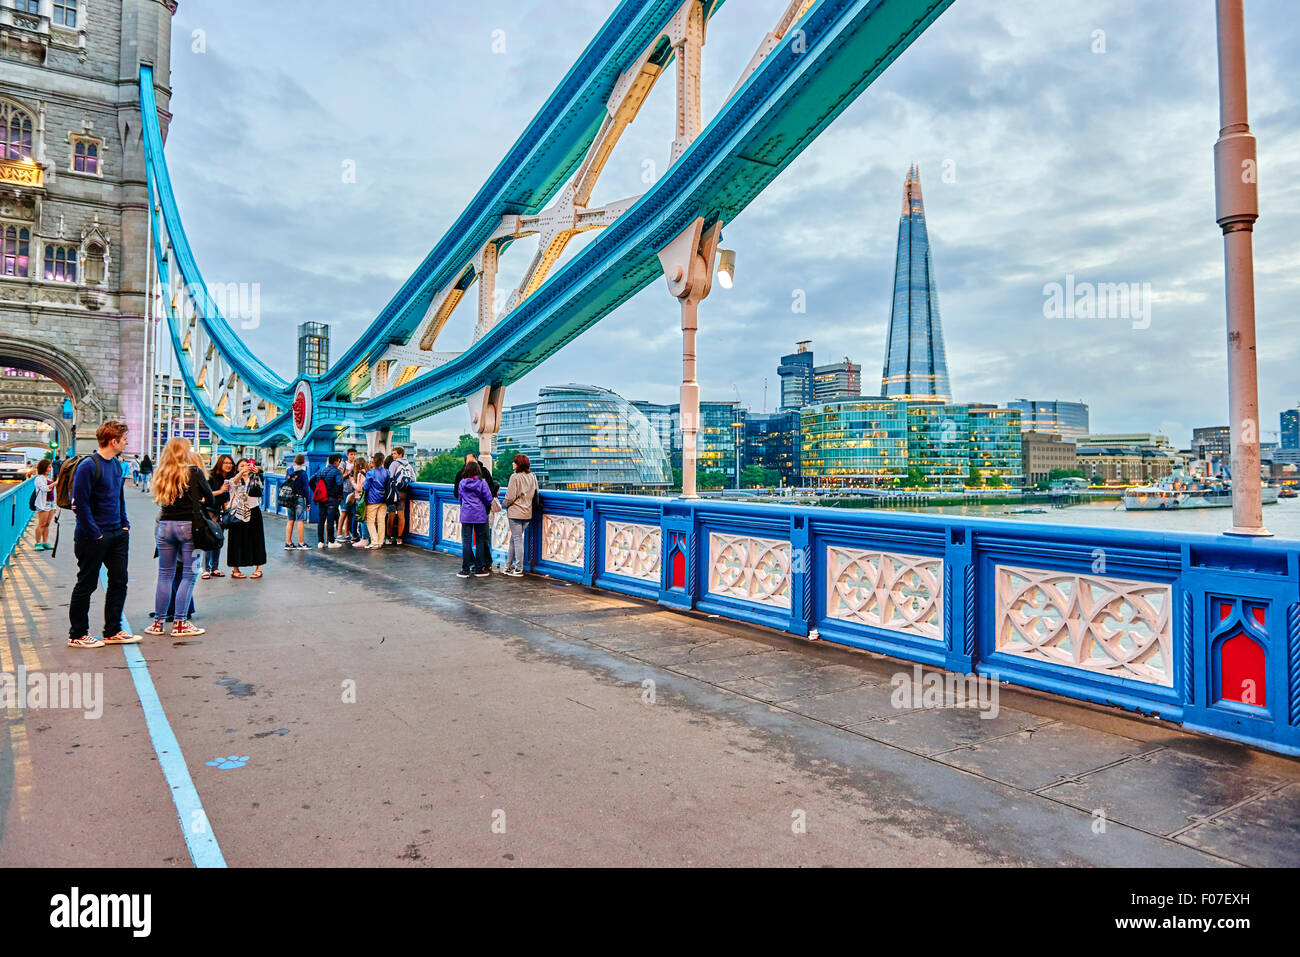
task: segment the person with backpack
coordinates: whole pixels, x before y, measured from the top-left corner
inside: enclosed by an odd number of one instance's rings
[[[169,440],[160,456],[154,486],[153,499],[160,507],[155,536],[159,567],[155,593],[154,620],[144,634],[160,638],[164,633],[164,624],[172,598],[172,587],[178,562],[183,572],[174,600],[174,622],[170,636],[174,639],[196,637],[205,633],[205,629],[192,625],[188,619],[195,578],[194,563],[195,552],[194,523],[203,517],[203,510],[216,511],[216,502],[198,459],[193,453],[189,439],[178,437]]]
[[[154,466],[150,457],[147,452],[141,460],[139,467],[139,472],[141,479],[141,491],[147,495],[150,491],[150,481]]]
[[[335,540],[335,526],[338,519],[340,504],[344,495],[344,479],[338,464],[342,461],[342,456],[336,452],[329,456],[327,464],[311,478],[308,484],[312,491],[312,501],[316,504],[318,513],[318,548],[338,548],[343,546]]]
[[[128,579],[129,525],[125,504],[123,472],[115,460],[124,452],[127,442],[127,425],[117,419],[103,422],[96,434],[98,448],[90,455],[68,462],[55,489],[59,506],[71,508],[75,516],[74,549],[78,571],[69,606],[70,626],[68,645],[75,648],[90,648],[140,642],[142,636],[130,634],[123,628],[122,611],[126,600]],[[89,613],[91,596],[97,588],[101,566],[107,569],[103,637],[89,634]]]
[[[310,515],[311,501],[304,454],[298,453],[295,457],[293,464],[286,470],[285,485],[292,489],[291,496],[282,489],[280,493],[280,503],[286,505],[288,516],[284,548],[288,550],[309,548],[305,543],[305,527]],[[298,534],[298,544],[292,542],[295,529]]]
[[[373,457],[371,469],[366,476],[363,488],[366,506],[365,513],[366,531],[369,548],[383,548],[383,534],[391,485],[389,472],[384,466],[385,458],[383,452],[376,452]]]
[[[460,504],[462,567],[456,577],[467,578],[472,574],[476,577],[489,577],[492,561],[490,550],[490,531],[488,523],[491,507],[495,500],[488,484],[484,479],[481,466],[473,456],[467,456],[466,462],[455,481],[454,492]]]
[[[37,519],[34,549],[39,550],[50,550],[49,537],[50,523],[56,509],[54,497],[54,483],[49,475],[52,465],[51,460],[43,459],[36,465],[35,487],[32,497],[32,506],[36,513]]]
[[[509,481],[505,497],[505,504],[510,533],[510,539],[505,566],[505,574],[514,577],[522,577],[524,562],[524,530],[533,517],[534,500],[538,493],[538,481],[530,470],[530,461],[527,455],[520,453],[513,457],[514,471]]]
[[[406,519],[410,498],[410,489],[416,478],[414,467],[404,458],[404,447],[396,447],[393,451],[393,459],[390,468],[394,494],[393,499],[388,508],[388,540],[391,544],[402,545],[406,526]]]

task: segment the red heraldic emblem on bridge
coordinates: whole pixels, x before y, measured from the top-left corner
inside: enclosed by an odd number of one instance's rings
[[[304,440],[311,430],[313,406],[314,405],[311,385],[305,380],[300,380],[295,388],[291,409],[295,439],[299,441]]]

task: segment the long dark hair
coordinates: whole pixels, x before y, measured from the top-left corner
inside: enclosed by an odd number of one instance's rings
[[[218,456],[209,474],[209,484],[215,487],[219,488],[220,484],[233,475],[236,470],[233,458],[230,454],[223,453]],[[230,470],[228,474],[224,469],[224,465],[227,461],[230,465]]]
[[[462,480],[475,477],[482,477],[481,465],[476,460],[470,460],[463,465],[460,471],[456,474],[455,483],[458,485]]]

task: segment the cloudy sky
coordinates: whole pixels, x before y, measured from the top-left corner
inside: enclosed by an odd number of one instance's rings
[[[909,164],[920,165],[953,389],[958,402],[1057,398],[1090,403],[1093,431],[1163,431],[1185,446],[1193,427],[1227,423],[1221,236],[1214,222],[1212,147],[1218,132],[1213,0],[1096,0],[1069,4],[1024,0],[959,0],[726,230],[726,245],[738,250],[737,288],[714,291],[701,310],[699,375],[704,399],[735,399],[759,411],[778,402],[777,360],[800,339],[812,339],[818,363],[849,357],[863,366],[864,391],[875,392],[883,357],[902,184]],[[617,0],[477,0],[475,4],[398,0],[371,6],[336,0],[182,0],[174,25],[169,163],[186,227],[208,282],[257,282],[261,288],[261,324],[244,335],[284,377],[294,376],[297,322],[330,322],[336,356],[359,335],[459,214],[610,12]],[[1261,414],[1267,442],[1283,408],[1300,404],[1300,347],[1294,308],[1300,284],[1300,32],[1292,0],[1251,0],[1247,6],[1251,122],[1259,141],[1261,216],[1255,235]],[[676,301],[656,282],[507,391],[510,401],[531,401],[541,385],[575,381],[604,385],[634,399],[675,402],[681,370]],[[730,0],[711,22],[704,53],[704,121],[714,114],[787,0]],[[596,205],[639,193],[647,160],[662,173],[673,135],[673,82],[667,75],[613,155],[592,199]],[[1045,285],[1078,281],[1149,283],[1150,321],[1045,317]],[[420,444],[450,444],[469,424],[464,410],[451,410],[414,427]],[[474,319],[467,299],[439,339],[440,350],[468,346]],[[536,247],[525,239],[504,255],[498,287],[513,288]],[[797,289],[806,296],[806,313],[791,312]],[[346,162],[355,163],[357,182],[344,182]]]

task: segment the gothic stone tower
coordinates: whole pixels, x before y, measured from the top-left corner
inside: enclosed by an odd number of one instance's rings
[[[4,0],[0,8],[0,365],[40,372],[62,385],[74,401],[78,451],[89,451],[97,425],[105,418],[122,418],[131,428],[129,451],[143,451],[143,356],[146,304],[147,183],[141,142],[138,79],[140,63],[153,65],[164,131],[168,120],[171,26],[177,0]]]

